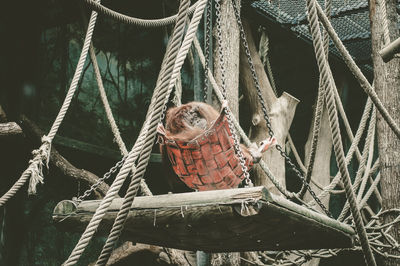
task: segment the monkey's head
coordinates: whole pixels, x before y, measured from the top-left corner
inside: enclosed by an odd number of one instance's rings
[[[218,118],[219,114],[213,107],[207,104],[199,102],[190,102],[190,103],[177,107],[169,109],[166,115],[166,129],[169,136],[174,138],[188,141],[194,138],[202,133],[211,127],[212,123]]]

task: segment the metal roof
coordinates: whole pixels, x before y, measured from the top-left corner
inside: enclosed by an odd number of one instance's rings
[[[370,24],[369,19],[368,0],[332,0],[332,5],[331,22],[345,46],[356,61],[365,70],[372,70],[371,61]],[[308,26],[306,10],[306,0],[262,0],[253,2],[249,5],[260,15],[264,18],[288,28],[299,37],[311,42],[311,37]],[[331,41],[330,48],[332,53],[340,57],[339,53]],[[323,8],[325,0],[317,0]],[[397,9],[400,10],[400,3]]]

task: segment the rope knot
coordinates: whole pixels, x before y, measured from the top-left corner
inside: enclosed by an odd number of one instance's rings
[[[46,135],[44,135],[41,140],[42,142],[42,144],[40,148],[39,149],[41,150],[42,154],[42,159],[46,161],[46,167],[48,168],[50,156],[51,146],[52,140],[53,139]]]
[[[28,191],[28,195],[36,194],[36,188],[39,183],[43,184],[44,182],[43,167],[44,163],[42,162],[46,161],[46,165],[47,169],[50,157],[51,143],[51,139],[47,136],[42,136],[42,145],[37,149],[32,151],[33,159],[29,160],[29,165],[26,171],[30,173],[30,177]]]
[[[310,252],[306,252],[304,255],[304,259],[307,261],[309,261],[313,258],[312,257]]]

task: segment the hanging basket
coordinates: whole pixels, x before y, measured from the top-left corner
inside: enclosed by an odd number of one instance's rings
[[[224,110],[222,110],[220,115],[210,128],[189,142],[172,139],[162,125],[158,126],[159,142],[164,146],[174,171],[181,180],[189,187],[195,190],[201,191],[234,188],[238,187],[244,178],[244,174],[234,149],[234,143],[233,139]],[[245,154],[246,164],[249,171],[253,165],[253,160],[249,154]]]

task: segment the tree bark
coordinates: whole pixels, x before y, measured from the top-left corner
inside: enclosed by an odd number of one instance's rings
[[[238,100],[239,92],[239,41],[240,39],[238,26],[235,17],[231,0],[221,0],[221,16],[222,46],[224,66],[219,65],[221,59],[218,52],[218,39],[216,26],[215,24],[213,34],[215,39],[214,60],[213,64],[214,66],[214,75],[217,83],[221,88],[222,75],[221,68],[225,68],[225,70],[227,97],[228,104],[234,116],[238,119],[239,117],[239,104]],[[236,266],[240,265],[240,253],[217,253],[211,255],[211,265],[216,266],[231,265]],[[213,101],[213,105],[218,109],[219,101],[215,98]],[[238,5],[240,5],[240,0],[235,0]]]
[[[5,136],[19,135],[22,134],[22,130],[21,129],[18,125],[17,123],[13,122],[9,122],[7,123],[0,123],[0,137]]]
[[[239,32],[232,5],[231,0],[221,0],[221,18],[222,44],[223,56],[226,79],[227,98],[229,106],[235,116],[238,118],[239,110],[238,100],[239,90],[238,91],[239,83],[239,36]],[[221,74],[220,57],[218,53],[218,38],[215,24],[214,29],[215,46],[214,53],[214,75],[217,83],[220,87],[222,75]],[[219,101],[215,98],[213,102],[214,107],[219,106]],[[235,0],[239,6],[240,0]]]
[[[396,58],[385,64],[379,54],[379,52],[383,47],[382,41],[384,28],[383,23],[386,18],[382,16],[380,4],[386,4],[387,12],[387,18],[389,27],[390,39],[395,40],[398,36],[396,6],[396,0],[387,0],[385,1],[369,0],[370,13],[372,48],[372,53],[374,68],[374,82],[376,91],[383,104],[398,125],[400,122],[400,111],[399,107],[400,99],[400,94],[399,90],[400,84],[400,59]],[[400,206],[400,141],[392,131],[379,113],[377,115],[377,136],[380,161],[380,165],[382,196],[382,209],[385,210]],[[399,242],[400,240],[400,227],[397,223],[389,233]],[[385,259],[385,265],[398,265],[398,261],[391,259]],[[393,221],[394,217],[390,215],[383,217],[385,223]],[[399,255],[399,251],[391,254]]]
[[[89,186],[95,184],[100,179],[96,175],[86,170],[77,168],[61,155],[58,152],[53,146],[50,154],[50,163],[61,171],[64,175],[77,181],[83,181]],[[29,138],[35,142],[39,143],[40,139],[44,134],[35,124],[26,117],[22,115],[22,121],[21,125],[25,134]],[[100,197],[105,195],[109,187],[104,181],[97,189],[97,197]]]
[[[262,95],[268,109],[269,114],[277,143],[284,146],[288,133],[299,100],[285,92],[278,98],[275,95],[265,72],[264,67],[258,54],[249,23],[243,19],[244,30],[245,30],[250,52],[262,91]],[[244,92],[245,97],[247,97],[252,115],[252,124],[250,130],[250,139],[254,142],[260,142],[268,137],[268,130],[263,115],[260,102],[259,102],[256,89],[243,47],[241,45],[240,62],[240,77]],[[285,163],[284,159],[276,149],[270,149],[263,154],[263,159],[267,164],[271,171],[283,186],[285,186]],[[255,185],[262,185],[267,187],[269,191],[276,194],[281,194],[270,181],[266,175],[260,167],[256,166],[253,170],[255,177]]]

